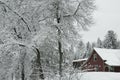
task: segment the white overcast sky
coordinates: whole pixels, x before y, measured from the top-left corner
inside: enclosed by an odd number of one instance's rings
[[[103,40],[105,35],[106,35],[106,34],[108,30],[113,30],[117,35],[117,37],[120,41],[120,0],[96,0],[96,3],[97,9],[94,13],[94,20],[95,24],[90,28],[88,32],[83,32],[83,33],[82,37],[85,42],[89,41],[92,42],[96,41],[99,36],[101,40]]]

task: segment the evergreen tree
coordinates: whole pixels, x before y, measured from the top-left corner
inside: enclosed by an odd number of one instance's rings
[[[94,42],[92,44],[92,48],[96,47],[97,44]]]
[[[77,50],[75,55],[75,59],[78,59],[83,58],[85,51],[85,44],[81,41],[80,41],[77,47]]]
[[[97,46],[95,47],[102,48],[103,46],[102,42],[99,37],[97,41]]]
[[[91,42],[87,42],[86,47],[86,52],[84,53],[86,53],[85,57],[89,57],[91,53],[92,49],[92,47],[90,43]]]
[[[120,48],[120,41],[117,42],[118,48],[119,50]]]
[[[117,38],[115,32],[113,30],[109,30],[106,35],[104,40],[103,43],[104,48],[112,49],[116,49],[117,47]]]

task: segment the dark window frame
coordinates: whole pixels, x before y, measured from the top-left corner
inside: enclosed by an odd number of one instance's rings
[[[93,56],[93,60],[96,61],[97,59],[97,54],[94,54]]]

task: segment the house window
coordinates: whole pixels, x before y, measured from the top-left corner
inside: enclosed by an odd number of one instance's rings
[[[94,59],[95,62],[97,59],[97,55],[95,53],[93,57]]]

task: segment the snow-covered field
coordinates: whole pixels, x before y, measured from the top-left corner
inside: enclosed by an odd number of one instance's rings
[[[110,72],[85,72],[81,73],[75,73],[71,75],[66,74],[68,75],[64,75],[64,78],[63,76],[61,80],[120,80],[120,73]],[[59,77],[60,76],[55,76],[53,77],[44,79],[47,80],[60,80]]]
[[[78,74],[79,78],[79,80],[120,80],[120,73],[108,72],[85,72],[87,73],[83,73],[82,77],[81,74]]]

